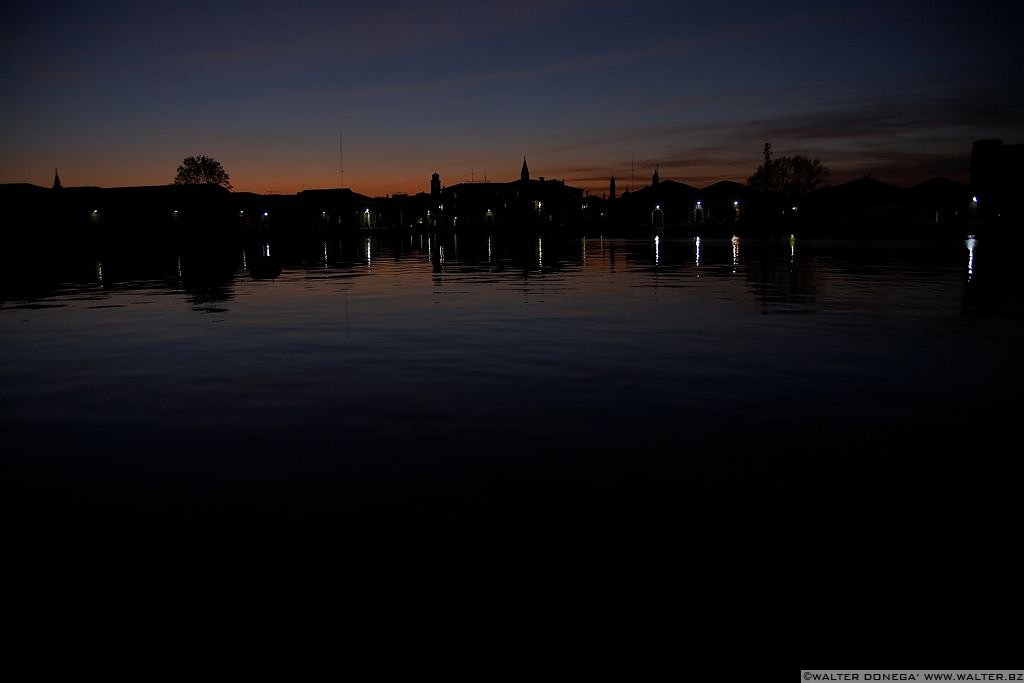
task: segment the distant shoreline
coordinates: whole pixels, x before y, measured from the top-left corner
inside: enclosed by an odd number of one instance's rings
[[[806,237],[948,237],[981,232],[1011,233],[1016,216],[993,215],[979,206],[969,187],[940,177],[906,190],[868,178],[819,189],[798,206],[789,206],[738,183],[720,183],[701,189],[668,180],[611,199],[590,196],[559,181],[524,179],[516,182],[462,184],[415,195],[368,197],[346,188],[301,191],[292,195],[237,193],[214,185],[175,185],[110,188],[90,187],[46,188],[28,184],[0,184],[0,201],[4,205],[3,235],[16,238],[44,234],[72,235],[78,239],[119,239],[155,236],[179,238],[249,236],[284,237],[384,231],[461,231],[528,232],[603,231],[609,234],[724,235],[752,236],[796,233]]]

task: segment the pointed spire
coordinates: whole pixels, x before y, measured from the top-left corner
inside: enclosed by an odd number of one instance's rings
[[[529,180],[530,175],[529,174],[529,170],[527,164],[526,158],[524,155],[523,162],[521,173],[521,180],[525,182]]]
[[[58,173],[57,169],[55,166],[54,179],[52,189],[62,189],[62,185]]]
[[[652,177],[652,185],[656,185],[659,184],[660,180],[659,175],[659,169],[657,164]]]

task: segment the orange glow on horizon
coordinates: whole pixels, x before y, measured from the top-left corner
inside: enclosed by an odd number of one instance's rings
[[[421,168],[346,168],[343,185],[339,172],[310,174],[304,164],[262,169],[232,162],[229,155],[224,155],[234,191],[261,194],[295,194],[304,190],[345,187],[366,196],[381,197],[401,193],[412,195],[430,190],[430,175],[436,170],[440,174],[442,185],[446,187],[462,183],[479,182],[511,182],[518,179],[519,164],[506,164],[509,171],[500,175],[461,167],[459,172],[449,171],[444,163]],[[130,168],[101,163],[59,165],[58,170],[65,187],[85,186],[120,187],[169,184],[173,179],[176,163],[164,161]],[[557,165],[530,164],[531,176],[562,180],[595,196],[608,195],[610,177],[616,177],[617,194],[645,187],[651,183],[650,170],[637,168],[631,177],[630,168],[610,168],[602,179],[600,170],[589,170],[584,177],[574,178],[571,173],[560,174]],[[755,169],[738,172],[736,165],[710,165],[685,168],[685,173],[675,174],[672,168],[660,167],[661,181],[671,180],[702,188],[723,180],[745,183]],[[9,173],[0,178],[0,183],[30,183],[49,188],[53,177],[53,166],[32,168],[30,178],[13,176]],[[863,177],[863,168],[834,168],[826,182],[833,185]],[[904,174],[894,173],[881,179],[907,188],[928,179],[915,173]],[[967,182],[966,173],[963,178],[945,174],[958,182]],[[567,165],[566,160],[559,159],[559,165]]]

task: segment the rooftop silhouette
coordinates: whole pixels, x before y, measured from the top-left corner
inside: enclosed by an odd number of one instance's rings
[[[114,188],[64,187],[55,168],[52,190],[25,184],[0,186],[12,214],[32,220],[89,225],[105,234],[144,219],[170,229],[205,230],[212,226],[234,225],[237,230],[279,233],[360,229],[458,229],[485,225],[493,229],[564,228],[571,226],[604,225],[618,229],[668,229],[735,230],[796,229],[828,232],[914,226],[940,228],[1005,222],[1019,215],[1011,190],[1021,182],[1023,145],[1004,145],[999,141],[975,142],[972,163],[972,187],[939,177],[906,189],[869,177],[822,187],[805,196],[785,196],[733,181],[718,181],[701,188],[670,178],[662,179],[659,165],[653,166],[648,184],[617,194],[614,177],[609,177],[609,193],[596,196],[563,180],[532,176],[524,155],[518,180],[445,183],[437,170],[429,178],[430,192],[372,197],[346,188],[310,189],[291,195],[234,192],[213,184],[186,184]],[[768,165],[784,159],[765,156]]]

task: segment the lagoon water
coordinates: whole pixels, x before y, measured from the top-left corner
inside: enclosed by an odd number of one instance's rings
[[[0,311],[0,429],[3,435],[4,522],[11,544],[40,551],[262,554],[278,552],[616,550],[672,552],[704,538],[802,539],[852,533],[864,538],[974,539],[981,528],[998,534],[1011,514],[1024,313],[1012,258],[996,240],[890,241],[819,241],[794,238],[576,237],[418,234],[368,235],[299,243],[256,242],[203,250],[124,245],[87,252],[6,255]]]

